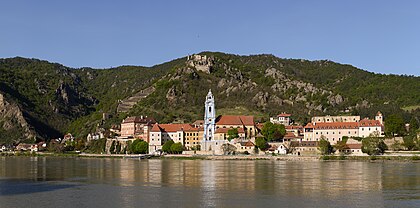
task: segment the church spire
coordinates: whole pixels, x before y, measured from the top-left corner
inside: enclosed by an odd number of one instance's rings
[[[210,141],[214,140],[215,122],[215,115],[216,115],[215,111],[216,111],[215,107],[215,103],[213,95],[210,89],[206,97],[205,106],[204,122],[204,126],[203,145],[205,141]]]

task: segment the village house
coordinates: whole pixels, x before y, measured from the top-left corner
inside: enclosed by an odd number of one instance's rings
[[[194,125],[192,125],[191,128],[188,128],[184,130],[185,136],[184,147],[185,145],[186,150],[191,150],[193,149],[198,150],[200,146],[203,137],[204,131],[205,130],[201,127],[197,127]]]
[[[249,141],[245,142],[238,142],[233,145],[236,147],[236,152],[241,153],[248,153],[250,154],[254,152],[255,150],[255,144],[253,142]]]
[[[38,150],[38,144],[31,144],[21,143],[17,145],[16,148],[17,151],[26,151],[37,152]]]
[[[296,141],[292,141],[290,147],[291,145],[291,153],[294,155],[315,155],[319,154],[318,145],[319,147],[319,142],[315,141],[304,141],[300,142]]]
[[[270,117],[270,122],[276,124],[283,124],[284,126],[288,126],[292,124],[292,121],[290,117],[291,117],[291,114],[289,114],[284,112],[280,114],[279,114],[275,117]]]
[[[274,144],[270,144],[270,146],[267,151],[268,151],[268,153],[280,154],[284,155],[287,154],[287,153],[289,149],[285,144],[286,143],[276,143]]]
[[[149,139],[150,137],[149,144],[149,153],[152,153],[162,149],[163,144],[168,141],[171,140],[175,142],[173,143],[177,143],[179,142],[184,146],[185,146],[186,136],[186,132],[191,133],[199,133],[199,130],[196,131],[192,129],[195,128],[189,124],[155,124],[152,128],[149,133],[150,134]],[[190,136],[192,137],[189,137],[189,142],[191,142],[191,138],[194,136]]]
[[[254,117],[253,116],[233,115],[221,115],[216,118],[216,131],[217,133],[217,129],[230,129],[237,128],[239,133],[239,131],[244,131],[245,134],[243,138],[248,138],[248,139],[256,136],[257,130],[256,125],[254,121]],[[226,130],[221,130],[223,131],[218,131],[221,132]]]
[[[346,144],[345,148],[342,150],[338,150],[334,153],[337,154],[353,155],[357,156],[368,155],[364,153],[363,153],[361,149],[362,145],[361,143],[349,143],[351,144]]]
[[[139,116],[141,117],[134,116],[136,117],[129,117],[123,120],[121,124],[121,130],[120,132],[121,136],[117,139],[141,139],[147,142],[149,142],[149,132],[152,127],[156,122],[155,118],[144,116]]]

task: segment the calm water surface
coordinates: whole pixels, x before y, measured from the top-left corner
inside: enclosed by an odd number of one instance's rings
[[[0,157],[0,207],[416,207],[420,207],[420,163],[410,162],[358,162],[354,161],[300,162],[272,161],[216,161],[194,160],[155,160],[84,158],[26,157]]]

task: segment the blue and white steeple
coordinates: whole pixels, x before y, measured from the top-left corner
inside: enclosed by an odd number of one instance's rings
[[[205,105],[204,124],[204,129],[203,142],[208,141],[214,141],[215,125],[216,116],[215,118],[216,113],[215,104],[214,98],[211,92],[211,90],[210,89],[206,97]]]

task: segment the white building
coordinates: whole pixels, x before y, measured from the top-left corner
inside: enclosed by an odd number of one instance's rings
[[[284,124],[282,125],[287,126],[291,125],[292,122],[290,117],[291,115],[292,114],[288,114],[284,112],[274,117],[270,117],[270,122],[276,124]]]
[[[360,116],[336,116],[316,117],[312,118],[312,121],[316,120],[321,122],[316,122],[308,123],[304,128],[304,141],[319,141],[323,137],[332,144],[336,144],[338,140],[341,141],[343,136],[352,137],[366,137],[372,134],[376,134],[380,136],[384,135],[383,130],[384,132],[382,117],[382,115],[379,111],[374,120],[367,119],[359,120]],[[331,119],[336,119],[332,122]],[[352,121],[356,119],[356,122]]]
[[[161,150],[164,143],[170,140],[174,141],[174,143],[180,143],[185,146],[185,135],[186,137],[185,131],[187,131],[193,128],[194,127],[189,124],[155,124],[152,128],[149,133],[149,153],[153,153],[157,151],[157,150]]]

